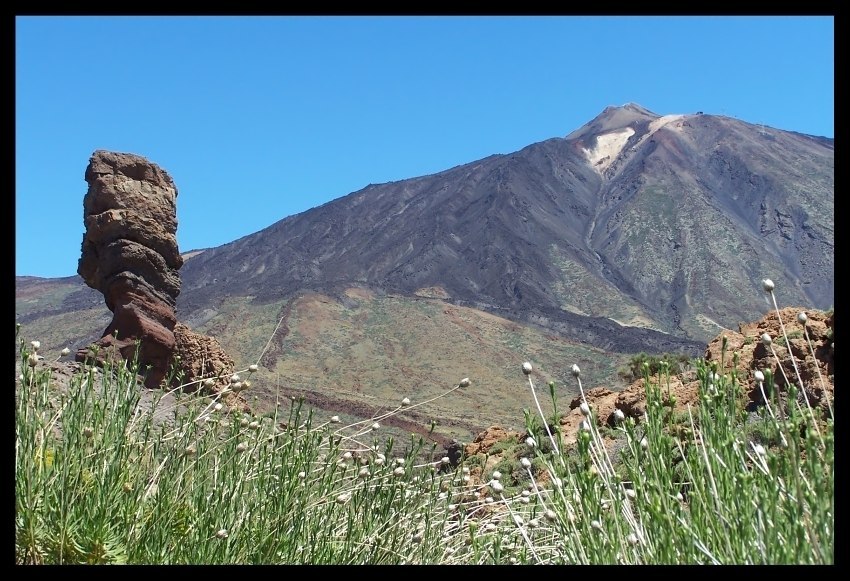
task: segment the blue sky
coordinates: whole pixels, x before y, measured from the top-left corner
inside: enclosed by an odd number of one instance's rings
[[[166,169],[177,184],[178,240],[181,251],[222,245],[368,185],[430,174],[497,153],[509,153],[537,141],[569,134],[609,106],[635,102],[659,114],[705,112],[815,135],[834,136],[834,17],[773,17],[295,17],[17,17],[16,26],[16,275],[52,277],[75,275],[83,233],[84,172],[92,151],[102,149],[141,154]]]

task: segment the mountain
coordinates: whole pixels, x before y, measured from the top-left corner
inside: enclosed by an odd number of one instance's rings
[[[657,115],[633,104],[605,109],[597,118],[567,136],[533,144],[513,154],[492,156],[433,175],[369,187],[314,209],[283,220],[258,233],[198,255],[183,268],[185,311],[196,311],[222,292],[271,299],[310,289],[322,292],[358,284],[407,295],[436,286],[451,301],[572,332],[586,323],[570,313],[609,318],[704,342],[719,329],[745,319],[764,304],[758,281],[772,275],[793,301],[825,308],[833,302],[834,141],[756,126],[729,118],[706,115]]]
[[[374,185],[278,222],[261,231],[216,248],[187,253],[178,305],[178,318],[215,337],[240,360],[252,362],[266,349],[260,362],[288,389],[327,397],[349,391],[351,402],[375,397],[379,408],[397,380],[431,388],[457,381],[471,364],[488,379],[482,397],[519,388],[514,366],[533,355],[547,361],[547,377],[563,379],[573,361],[545,355],[565,349],[592,370],[592,382],[613,383],[617,365],[638,351],[699,353],[720,330],[764,314],[768,307],[759,280],[771,277],[784,304],[828,308],[834,301],[834,140],[770,128],[720,116],[697,114],[660,116],[634,104],[609,108],[573,133],[423,177]],[[17,280],[18,319],[45,329],[66,326],[77,341],[99,334],[97,311],[110,320],[100,297],[75,278],[52,281]],[[478,411],[457,420],[472,429]],[[458,394],[451,405],[475,410]],[[279,319],[285,323],[268,341]]]

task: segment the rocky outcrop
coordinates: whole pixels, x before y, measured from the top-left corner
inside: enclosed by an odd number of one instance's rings
[[[102,293],[113,318],[99,341],[75,354],[78,361],[94,358],[100,361],[110,358],[137,359],[145,373],[145,386],[160,387],[164,381],[178,378],[184,384],[208,377],[224,377],[216,385],[225,384],[234,367],[233,361],[223,350],[215,339],[201,335],[178,323],[175,310],[181,284],[178,272],[183,263],[176,239],[177,221],[176,210],[177,188],[168,173],[157,165],[138,155],[99,150],[92,155],[84,177],[89,185],[84,200],[84,221],[86,226],[78,272],[86,284]]]
[[[716,363],[726,371],[736,368],[743,382],[749,386],[747,393],[750,402],[756,406],[763,402],[761,391],[753,378],[755,371],[770,372],[773,376],[775,385],[780,392],[786,391],[788,382],[803,388],[811,406],[820,406],[825,413],[829,406],[825,395],[834,396],[834,361],[833,342],[834,314],[827,314],[822,311],[808,311],[799,307],[786,307],[778,313],[773,310],[759,321],[739,324],[739,332],[730,331],[719,336],[708,345],[705,357],[707,361]],[[769,335],[772,341],[771,346],[766,346],[760,339],[765,334]],[[799,313],[805,313],[804,324],[798,319]],[[783,336],[780,315],[788,340]],[[724,336],[726,343],[725,356],[723,352]],[[737,355],[737,364],[732,357],[733,353]]]
[[[172,179],[163,169],[139,156],[130,154],[95,151],[84,174],[89,187],[84,199],[84,221],[86,226],[78,272],[86,284],[102,293],[113,318],[94,350],[90,347],[78,352],[76,358],[81,361],[93,355],[100,359],[114,355],[116,351],[127,361],[136,357],[147,370],[145,382],[149,387],[157,387],[166,376],[175,347],[174,328],[176,321],[175,308],[180,289],[178,270],[183,263],[176,240],[177,219],[176,214],[177,190]],[[141,340],[139,354],[135,353],[137,340]]]
[[[778,314],[772,311],[756,322],[741,323],[737,332],[730,330],[724,331],[708,344],[704,354],[705,363],[716,365],[718,374],[736,373],[745,397],[741,403],[751,411],[764,403],[760,388],[754,377],[756,371],[773,374],[775,388],[783,400],[787,390],[787,381],[802,386],[810,405],[826,417],[834,400],[834,314],[789,307],[779,311],[788,339],[784,338]],[[585,397],[599,425],[615,426],[614,412],[618,409],[626,416],[641,421],[646,411],[645,379],[639,378],[622,391],[613,391],[605,386],[585,390]],[[669,379],[655,377],[650,380],[659,384],[665,398],[669,395],[675,412],[682,412],[699,404],[700,384],[694,369],[680,375],[671,375]],[[570,410],[559,419],[562,446],[574,445],[584,417],[580,409],[582,397],[577,395],[569,404]],[[518,436],[499,427],[491,427],[478,435],[464,450],[465,456],[486,453],[500,442]],[[760,339],[766,333],[771,337],[774,354]],[[804,323],[797,318],[802,311],[806,314]],[[797,397],[802,400],[802,391]]]
[[[235,368],[234,360],[223,349],[216,339],[191,330],[187,325],[179,322],[174,326],[175,346],[174,366],[179,375],[181,384],[187,386],[185,391],[195,391],[201,389],[208,393],[218,393],[230,385],[230,378]],[[232,409],[247,409],[244,400],[231,390],[223,394],[223,400]],[[202,381],[212,379],[212,385],[208,385]]]
[[[508,430],[500,426],[492,426],[482,432],[470,443],[465,446],[464,453],[467,457],[483,453],[488,453],[493,446],[498,443],[512,438],[517,440],[524,435],[522,433]]]
[[[764,403],[760,388],[754,378],[755,371],[770,372],[773,376],[776,389],[783,395],[787,390],[786,379],[796,385],[801,385],[811,405],[820,409],[822,414],[826,415],[834,397],[834,370],[833,337],[834,315],[818,311],[806,311],[805,325],[798,320],[798,315],[805,309],[790,307],[779,310],[788,340],[786,345],[777,313],[773,310],[758,321],[740,324],[738,332],[730,330],[721,333],[707,346],[704,357],[708,365],[717,364],[717,374],[727,374],[735,370],[746,397],[744,404],[751,410]],[[587,390],[585,396],[600,424],[614,425],[613,410],[620,409],[626,416],[641,420],[646,410],[645,380],[641,377],[623,391],[615,392],[603,387]],[[693,370],[680,376],[670,376],[669,387],[665,379],[658,380],[665,396],[669,393],[675,402],[674,410],[681,411],[698,404],[700,383]],[[581,397],[575,397],[570,404],[571,411],[560,418],[562,436],[565,444],[573,443],[583,417],[580,411]],[[764,333],[770,335],[775,356],[761,340]]]

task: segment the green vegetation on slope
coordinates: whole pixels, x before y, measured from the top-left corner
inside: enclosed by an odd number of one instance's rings
[[[56,389],[49,368],[38,361],[39,343],[19,339],[20,376],[16,380],[15,545],[17,563],[58,564],[89,563],[180,564],[532,563],[571,564],[830,564],[834,562],[834,420],[817,418],[792,388],[781,402],[771,377],[756,377],[759,387],[772,395],[753,424],[739,405],[745,386],[735,372],[723,375],[700,359],[695,363],[700,381],[699,406],[684,416],[671,414],[661,383],[647,380],[647,415],[641,423],[625,417],[612,429],[623,444],[617,463],[612,461],[589,407],[575,450],[560,450],[546,426],[527,416],[529,440],[504,442],[502,459],[493,469],[469,458],[456,468],[418,438],[403,443],[381,438],[379,422],[422,404],[411,398],[370,421],[353,424],[320,420],[295,400],[286,412],[270,419],[228,410],[203,396],[186,394],[171,409],[142,405],[134,368],[87,368],[73,377],[67,393]],[[529,388],[514,390],[539,409],[533,365],[522,364]],[[437,397],[452,399],[471,386],[463,381]],[[572,379],[583,394],[583,372],[575,365]],[[472,480],[470,466],[486,470],[482,481]]]

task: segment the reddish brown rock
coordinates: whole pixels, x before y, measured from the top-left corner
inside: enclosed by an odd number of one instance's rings
[[[175,344],[175,367],[179,375],[181,384],[186,386],[185,391],[191,391],[202,390],[207,393],[219,393],[230,384],[230,378],[235,369],[234,361],[223,349],[216,339],[193,331],[183,323],[178,322],[174,328]],[[243,398],[232,392],[227,392],[222,396],[224,401],[231,408],[248,409]],[[213,379],[213,385],[209,386],[202,382],[207,379]]]
[[[821,311],[810,311],[797,307],[788,307],[780,310],[779,316],[774,309],[757,322],[739,324],[739,332],[729,331],[721,334],[708,345],[705,356],[707,362],[715,362],[718,366],[718,371],[736,369],[742,384],[746,385],[749,401],[757,405],[763,400],[758,384],[753,379],[755,371],[769,371],[773,374],[775,386],[782,392],[786,391],[788,382],[802,387],[812,406],[819,406],[825,410],[830,406],[823,394],[828,393],[832,399],[834,392],[834,357],[832,345],[832,332],[834,324],[834,314],[828,315]],[[771,337],[773,350],[762,343],[761,336],[766,333]],[[806,324],[801,324],[797,318],[800,312],[806,312]],[[725,356],[723,352],[723,337],[727,339]],[[787,345],[782,330],[782,324],[788,337]],[[733,357],[732,353],[737,354],[737,365]]]
[[[797,385],[801,383],[811,405],[820,407],[825,413],[829,406],[824,394],[830,394],[830,404],[834,395],[834,358],[832,346],[832,330],[834,326],[834,314],[827,315],[820,311],[808,311],[805,328],[796,318],[805,309],[790,307],[779,310],[789,339],[786,347],[778,315],[773,310],[758,321],[739,325],[739,331],[726,331],[720,334],[707,346],[704,357],[707,363],[717,363],[719,373],[730,373],[734,367],[747,398],[745,405],[751,407],[763,404],[760,388],[752,377],[756,370],[773,372],[776,387],[783,393],[787,388],[785,378]],[[585,396],[598,424],[614,425],[613,411],[619,408],[625,416],[641,421],[646,411],[645,379],[639,378],[621,392],[613,392],[605,386],[587,390]],[[674,411],[681,412],[698,404],[700,383],[693,370],[680,376],[670,375],[669,393],[675,400]],[[581,397],[577,396],[570,403],[570,411],[560,418],[562,444],[567,445],[574,443],[584,416],[580,412]],[[778,361],[771,351],[760,340],[764,332],[771,336]],[[661,385],[663,396],[667,395],[668,387],[666,379],[657,377],[652,379]],[[798,380],[794,364],[801,375]],[[725,355],[723,348],[724,336],[726,342]],[[805,330],[811,342],[810,349]]]
[[[169,377],[193,390],[199,387],[198,379],[218,378],[213,387],[203,386],[206,390],[216,392],[226,386],[235,364],[215,339],[194,332],[184,325],[177,323],[175,308],[180,289],[179,269],[183,263],[176,240],[177,221],[176,208],[177,188],[166,171],[142,157],[132,154],[95,151],[84,174],[89,186],[84,201],[84,220],[86,226],[78,272],[89,286],[103,293],[107,306],[113,313],[113,318],[100,340],[93,346],[79,351],[76,356],[78,362],[93,357],[101,362],[109,358],[138,359],[145,372],[145,385],[158,388]],[[137,340],[141,350],[136,354]]]
[[[512,438],[518,439],[524,435],[520,433],[504,429],[500,426],[491,426],[476,436],[472,443],[466,445],[464,452],[465,456],[468,457],[481,453],[487,453],[493,445],[502,441]]]
[[[176,206],[177,190],[171,177],[156,165],[137,155],[102,151],[95,151],[84,174],[89,186],[84,201],[84,221],[86,226],[78,272],[87,284],[103,294],[108,308],[113,312],[113,318],[97,345],[98,360],[116,351],[127,361],[138,355],[139,363],[147,370],[145,382],[148,387],[158,387],[167,373],[175,345],[173,329],[176,323],[175,308],[180,286],[178,271],[183,261],[176,242]],[[94,354],[91,348],[77,352],[76,359],[82,361]],[[135,354],[136,340],[140,340],[140,352]]]
[[[819,407],[825,417],[834,399],[834,359],[833,342],[834,314],[827,314],[821,311],[807,311],[805,327],[796,319],[801,308],[784,308],[780,312],[789,339],[786,347],[778,317],[774,310],[756,322],[739,324],[739,332],[730,330],[722,332],[707,346],[704,357],[708,364],[717,363],[717,373],[730,373],[734,368],[746,398],[740,403],[750,409],[763,404],[760,391],[753,375],[758,370],[772,372],[781,396],[787,388],[785,378],[796,384],[801,383],[812,407]],[[618,409],[627,417],[642,421],[646,412],[645,380],[641,377],[619,393],[605,387],[597,387],[585,391],[585,397],[598,425],[615,425],[614,411]],[[680,375],[670,375],[669,386],[665,377],[653,377],[651,381],[660,386],[665,400],[668,393],[675,400],[673,411],[679,413],[699,405],[700,382],[694,369]],[[575,443],[582,422],[585,418],[580,409],[582,398],[578,395],[570,401],[570,410],[559,419],[561,446],[567,447]],[[517,437],[517,433],[495,426],[483,431],[464,449],[466,456],[487,452],[501,441]],[[771,336],[776,357],[759,339],[765,332]],[[498,462],[498,458],[490,458],[491,466]],[[725,355],[723,349],[724,337],[726,342]],[[800,376],[798,381],[795,363]]]

